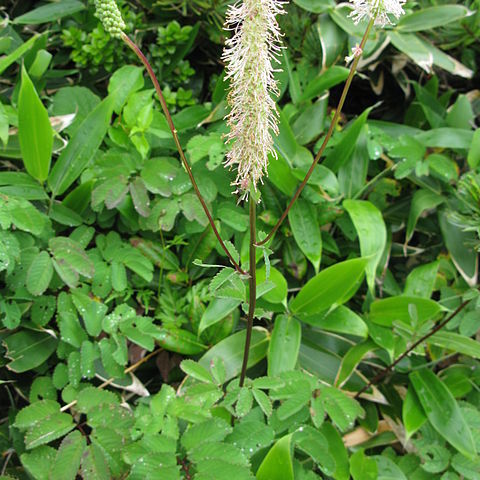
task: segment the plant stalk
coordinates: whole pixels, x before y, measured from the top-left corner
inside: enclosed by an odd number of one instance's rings
[[[195,193],[199,200],[217,239],[232,264],[238,272],[245,275],[246,273],[235,260],[227,248],[220,235],[207,205],[199,189],[188,161],[185,155],[179,140],[177,131],[175,127],[158,80],[148,60],[141,50],[129,36],[122,32],[122,39],[137,56],[145,67],[152,81],[168,124],[172,134],[174,141],[182,162],[194,189]]]
[[[244,384],[246,375],[253,325],[254,315],[256,303],[256,293],[257,288],[256,281],[256,199],[249,195],[249,210],[250,232],[249,255],[249,307],[247,319],[247,323],[245,345],[241,374],[239,384],[241,388]]]
[[[350,71],[345,83],[343,91],[333,118],[328,131],[320,148],[312,164],[296,192],[278,221],[269,234],[261,241],[257,243],[257,246],[261,246],[267,243],[272,238],[287,216],[291,208],[300,195],[309,180],[325,149],[331,137],[340,117],[342,109],[356,71],[361,56],[356,56],[353,60]],[[375,18],[372,18],[369,22],[360,44],[358,48],[363,51],[365,45],[369,34],[374,24]]]
[[[391,372],[396,365],[413,351],[414,349],[443,328],[467,306],[471,301],[471,299],[466,300],[453,312],[443,321],[438,324],[429,332],[416,341],[403,353],[392,363],[382,370],[376,375],[359,391],[355,394],[354,398],[357,399],[372,386],[384,379],[389,372]]]

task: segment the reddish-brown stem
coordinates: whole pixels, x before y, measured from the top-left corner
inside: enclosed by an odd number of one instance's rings
[[[471,302],[471,299],[465,301],[443,321],[438,324],[429,332],[416,341],[403,353],[392,363],[383,369],[368,382],[361,390],[356,393],[354,398],[358,398],[372,386],[385,378],[387,374],[417,347],[443,328]]]
[[[256,304],[256,236],[256,199],[250,195],[249,200],[250,239],[249,250],[249,306],[247,320],[246,336],[244,352],[241,373],[239,383],[240,387],[243,387],[246,376],[251,338],[253,326],[254,315]]]
[[[140,49],[128,35],[122,32],[122,40],[130,47],[140,60],[145,67],[152,81],[168,124],[172,134],[174,141],[182,162],[191,182],[195,192],[199,200],[218,241],[232,264],[238,272],[245,275],[246,273],[235,260],[227,248],[218,231],[208,207],[199,189],[189,164],[179,140],[178,135],[164,97],[158,80],[148,60]]]
[[[340,117],[343,106],[361,57],[359,56],[355,56],[340,99],[336,110],[328,131],[320,148],[312,164],[299,187],[280,218],[265,239],[257,243],[257,247],[266,244],[273,236],[279,228],[287,216],[291,208],[300,195],[309,180],[325,149],[331,137]],[[367,41],[368,36],[374,23],[374,18],[372,18],[369,23],[358,48],[362,51]]]

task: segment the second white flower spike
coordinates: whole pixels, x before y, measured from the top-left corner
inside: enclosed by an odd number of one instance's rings
[[[397,20],[405,13],[402,6],[406,3],[406,0],[351,0],[351,4],[353,7],[353,11],[349,16],[353,18],[355,24],[357,24],[364,19],[370,19],[375,18],[375,25],[383,27],[393,24],[389,16],[389,15],[393,15]]]

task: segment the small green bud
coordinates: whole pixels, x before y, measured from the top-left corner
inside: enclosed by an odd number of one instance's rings
[[[106,31],[113,37],[120,38],[123,31],[126,27],[119,9],[115,1],[116,0],[94,0],[96,11],[96,15],[102,23]]]

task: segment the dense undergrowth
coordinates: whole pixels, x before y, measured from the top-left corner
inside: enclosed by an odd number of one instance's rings
[[[480,480],[480,408],[478,256],[480,245],[480,134],[477,127],[480,110],[479,75],[480,2],[410,1],[397,25],[371,31],[339,123],[319,165],[273,240],[257,252],[257,300],[247,382],[239,388],[248,301],[247,277],[237,274],[219,245],[177,155],[177,149],[151,83],[132,52],[119,40],[110,38],[86,1],[5,1],[0,11],[0,320],[1,356],[0,479],[233,479]],[[130,36],[141,46],[155,69],[193,173],[232,257],[246,270],[249,264],[249,209],[231,193],[235,173],[224,169],[228,86],[220,59],[227,32],[221,29],[229,1],[201,0],[118,1]],[[366,25],[349,20],[350,7],[331,0],[294,0],[279,21],[285,36],[279,73],[279,132],[257,209],[259,238],[270,232],[310,166],[328,128],[349,71],[343,59],[360,40]]]

